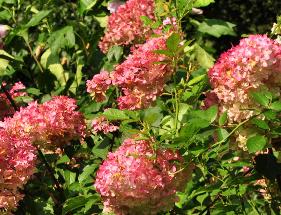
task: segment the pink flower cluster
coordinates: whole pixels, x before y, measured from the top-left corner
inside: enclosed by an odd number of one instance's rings
[[[105,100],[106,98],[106,92],[112,84],[112,81],[109,72],[103,70],[98,74],[93,77],[92,80],[87,80],[87,92],[91,94],[92,98],[93,96],[97,102],[101,102]]]
[[[117,66],[114,71],[110,74],[103,71],[99,74],[94,76],[92,80],[87,82],[88,92],[95,96],[96,101],[102,101],[105,97],[105,91],[110,87],[110,82],[114,85],[118,86],[121,90],[123,95],[117,99],[118,105],[120,109],[127,109],[132,110],[145,108],[151,105],[162,92],[165,84],[171,77],[173,70],[167,63],[157,63],[165,60],[166,56],[155,53],[155,50],[162,50],[166,49],[166,36],[161,36],[163,37],[151,38],[144,44],[140,45],[132,51],[132,52],[123,63]]]
[[[141,16],[146,16],[154,20],[154,0],[129,0],[123,5],[119,6],[117,10],[109,16],[108,25],[104,36],[99,44],[100,49],[105,53],[114,45],[128,45],[134,43],[138,43],[146,39],[151,33],[150,29],[144,26],[141,20]]]
[[[0,129],[0,209],[5,210],[8,215],[11,211],[17,207],[17,203],[23,198],[23,194],[20,193],[20,190],[34,172],[36,156],[35,152],[35,148],[32,146],[31,141],[27,138],[19,138],[13,135],[11,135],[3,129]]]
[[[4,117],[11,116],[13,115],[15,111],[13,107],[12,107],[10,102],[5,94],[6,93],[0,93],[0,121],[4,119]],[[26,96],[27,95],[26,92],[19,91],[25,89],[25,86],[20,82],[16,82],[8,92],[13,99],[15,99],[18,97],[22,96]],[[5,85],[7,84],[3,83],[4,86],[7,86]]]
[[[210,69],[208,74],[213,88],[212,93],[214,94],[208,94],[213,98],[206,98],[209,99],[208,103],[215,100],[214,93],[216,96],[219,103],[221,112],[228,111],[228,117],[230,122],[238,122],[251,117],[254,113],[254,111],[249,109],[257,109],[260,107],[251,99],[250,92],[253,91],[257,91],[264,88],[280,95],[281,79],[281,45],[275,41],[269,38],[265,35],[252,35],[247,38],[241,40],[239,44],[221,55],[217,63]]]
[[[100,167],[97,173],[95,184],[95,188],[102,196],[104,203],[104,212],[109,211],[119,215],[124,214],[155,214],[158,212],[168,210],[172,208],[176,200],[176,192],[183,188],[191,172],[190,168],[183,169],[183,159],[180,154],[171,150],[153,149],[153,141],[143,140],[126,139],[120,147],[113,153],[109,153],[106,159]]]
[[[85,130],[86,128],[84,119],[81,113],[76,111],[77,107],[75,100],[64,96],[56,96],[49,101],[42,104],[35,102],[30,103],[27,107],[21,108],[20,111],[16,112],[12,118],[6,118],[5,121],[0,124],[0,127],[4,128],[7,132],[20,138],[26,137],[30,138],[34,145],[38,145],[44,149],[53,149],[60,146],[67,144],[74,139],[78,139],[85,135]]]
[[[97,118],[92,121],[92,127],[94,132],[96,133],[101,132],[105,134],[113,132],[118,130],[119,128],[119,127],[114,125],[107,120],[104,116],[102,116]]]

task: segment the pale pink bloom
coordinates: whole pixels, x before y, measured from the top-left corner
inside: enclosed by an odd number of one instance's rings
[[[124,4],[125,4],[125,2],[117,0],[114,0],[108,3],[108,9],[110,12],[111,13],[115,13],[119,7],[120,6]]]
[[[201,9],[196,8],[192,8],[191,12],[192,14],[201,15],[203,14],[203,10]]]
[[[119,6],[117,10],[109,16],[107,28],[104,37],[100,40],[99,46],[102,52],[105,53],[114,45],[123,45],[138,44],[142,42],[151,35],[152,31],[147,27],[144,26],[141,17],[146,16],[151,19],[155,19],[154,12],[154,0],[128,0],[125,4]]]
[[[125,214],[156,214],[161,211],[166,211],[172,208],[176,200],[176,192],[182,190],[192,172],[191,168],[182,169],[184,160],[179,153],[171,150],[161,149],[154,150],[152,141],[142,140],[126,139],[120,147],[113,153],[109,153],[106,159],[100,167],[97,173],[95,184],[96,191],[100,193],[104,203],[104,211],[110,212],[111,211],[118,215]]]
[[[92,127],[94,132],[96,133],[101,132],[105,134],[113,132],[118,130],[119,128],[119,127],[114,125],[107,120],[104,116],[100,116],[102,117],[95,118],[92,122]]]
[[[169,18],[171,17],[167,17],[164,21],[163,19],[163,25],[172,25],[176,26],[177,25],[176,18],[175,17]]]
[[[265,35],[252,35],[247,38],[241,40],[239,44],[221,55],[216,64],[210,69],[208,74],[210,79],[210,82],[213,88],[212,93],[216,94],[220,108],[220,111],[223,112],[227,110],[229,122],[239,122],[252,116],[256,112],[246,109],[259,109],[259,105],[251,99],[250,94],[251,91],[258,91],[265,88],[276,94],[280,95],[281,79],[281,45],[275,41],[269,38]]]

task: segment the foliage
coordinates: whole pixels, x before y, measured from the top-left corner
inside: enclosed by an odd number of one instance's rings
[[[98,45],[104,35],[110,13],[107,6],[117,1],[85,0],[69,1],[65,0],[31,1],[0,0],[0,47],[0,81],[1,85],[0,108],[8,108],[8,112],[0,111],[0,131],[4,130],[15,135],[21,127],[19,137],[27,138],[37,156],[36,169],[24,187],[20,186],[18,191],[24,196],[12,213],[17,214],[64,214],[105,214],[106,199],[94,185],[97,172],[110,157],[118,154],[124,163],[129,156],[134,164],[141,159],[147,162],[142,175],[148,174],[146,170],[176,183],[176,173],[188,171],[184,186],[174,186],[171,197],[178,191],[176,200],[169,196],[169,206],[166,211],[161,211],[159,205],[148,205],[161,214],[280,214],[281,165],[280,142],[281,133],[280,126],[281,102],[279,85],[272,89],[264,88],[249,93],[249,100],[254,104],[255,110],[251,116],[240,121],[231,121],[227,110],[222,111],[220,103],[207,103],[211,89],[209,82],[208,70],[214,66],[218,52],[214,48],[214,42],[225,38],[241,36],[235,27],[241,23],[231,23],[232,19],[221,20],[216,17],[206,17],[194,9],[215,7],[222,4],[213,0],[156,0],[154,15],[135,17],[139,25],[143,23],[143,37],[111,44],[107,53],[103,53]],[[132,142],[149,142],[149,156],[143,152],[123,154],[122,148],[128,139]],[[181,169],[174,170],[173,161],[178,168],[177,159],[168,159],[159,164],[156,151],[169,154],[170,150],[180,154]],[[0,165],[0,210],[5,214],[10,214],[4,204],[2,190],[5,184],[1,182],[3,175]],[[7,147],[3,150],[4,144],[0,140],[0,161],[6,161]],[[281,35],[279,19],[272,31],[273,38]],[[120,108],[120,98],[125,102],[131,102],[134,108]],[[78,123],[84,130],[73,134]],[[25,86],[15,89],[14,84],[20,81]],[[119,178],[117,181],[125,187],[129,185]],[[73,98],[67,109],[67,97]],[[132,196],[126,196],[121,197],[129,202]],[[112,182],[117,191],[122,189]],[[159,191],[168,190],[164,183],[163,188]],[[129,176],[135,176],[136,172],[130,172]],[[60,143],[44,148],[54,142]],[[229,73],[225,72],[225,78],[230,77]],[[138,187],[140,193],[145,196],[142,192],[142,187]],[[51,102],[56,98],[57,106]],[[170,169],[164,171],[165,167],[170,165]],[[127,167],[126,171],[136,171]],[[113,159],[114,163],[118,163],[118,159]],[[26,119],[23,114],[33,120]],[[159,204],[160,197],[155,200]],[[122,31],[122,35],[129,31]]]

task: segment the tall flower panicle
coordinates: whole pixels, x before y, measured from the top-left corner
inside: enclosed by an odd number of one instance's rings
[[[170,78],[173,72],[171,67],[168,62],[163,63],[166,58],[165,56],[154,52],[157,50],[162,50],[166,49],[166,42],[167,36],[163,36],[149,39],[145,44],[140,45],[136,48],[132,50],[132,52],[123,63],[117,66],[111,74],[103,71],[99,74],[94,76],[92,80],[87,82],[87,91],[99,102],[104,100],[106,91],[109,88],[110,84],[114,85],[121,89],[122,96],[117,99],[118,104],[120,109],[127,109],[131,110],[142,109],[150,106],[162,92],[165,84]]]
[[[122,89],[123,96],[119,97],[118,100],[119,108],[122,109],[130,109],[130,110],[146,108],[162,93],[165,83],[169,80],[171,76],[173,71],[171,67],[168,63],[158,63],[167,60],[165,56],[154,52],[157,50],[162,50],[166,49],[166,36],[161,37],[155,38],[150,39],[144,44],[133,50],[132,54],[121,64],[117,66],[115,70],[112,74],[112,81],[114,85],[116,85]]]
[[[27,107],[22,107],[20,111],[16,112],[12,118],[6,118],[5,121],[1,123],[0,127],[2,127],[10,133],[19,137],[26,137],[30,138],[34,145],[38,145],[44,149],[53,149],[60,146],[67,144],[72,140],[82,138],[85,134],[85,121],[81,113],[76,111],[77,107],[75,100],[64,96],[56,96],[49,101],[42,104],[35,102],[30,103]]]
[[[117,10],[112,14],[109,17],[108,23],[105,35],[102,39],[99,44],[100,49],[105,53],[114,45],[127,45],[131,44],[138,43],[145,40],[145,38],[151,34],[151,30],[143,25],[141,18],[142,16],[146,16],[154,20],[154,0],[129,0],[123,5],[119,6]]]
[[[5,93],[0,93],[0,121],[4,119],[5,117],[13,115],[15,111]],[[26,92],[24,92],[20,91],[25,89],[25,86],[20,82],[18,82],[14,84],[8,92],[12,99],[16,99],[18,97],[27,95]],[[3,83],[4,87],[6,84],[7,83]]]
[[[241,40],[239,44],[221,55],[217,63],[210,69],[208,73],[213,90],[211,91],[217,96],[221,112],[228,111],[228,117],[231,122],[239,122],[252,116],[254,113],[251,109],[259,109],[259,106],[251,99],[250,92],[265,89],[269,90],[280,95],[281,79],[281,45],[275,41],[269,38],[265,35],[252,35],[247,38]]]
[[[113,153],[109,153],[106,159],[100,167],[97,173],[95,184],[95,188],[102,196],[104,203],[104,212],[109,211],[119,215],[124,214],[157,214],[157,212],[168,210],[172,208],[176,200],[176,192],[182,189],[191,173],[191,168],[183,169],[183,159],[179,153],[171,150],[161,149],[154,150],[152,145],[153,141],[143,140],[126,139],[120,147]]]
[[[20,190],[34,172],[36,156],[35,152],[35,148],[32,146],[31,141],[27,138],[21,138],[11,135],[7,132],[1,128],[0,133],[0,209],[4,211],[8,214],[17,207],[18,202],[23,198],[23,194],[20,193]]]

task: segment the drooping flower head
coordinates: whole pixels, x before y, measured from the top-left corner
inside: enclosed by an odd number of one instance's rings
[[[253,91],[257,91],[264,88],[280,95],[281,79],[281,45],[275,41],[269,38],[265,35],[252,35],[247,38],[241,40],[239,44],[221,55],[216,64],[210,69],[208,73],[213,90],[212,92],[216,94],[222,113],[226,110],[228,111],[228,117],[231,122],[238,122],[250,117],[255,113],[251,109],[260,107],[251,99],[250,92]]]
[[[143,140],[126,139],[120,147],[113,153],[109,153],[106,159],[100,167],[97,173],[95,184],[95,188],[101,195],[104,201],[104,211],[112,211],[117,214],[155,214],[158,212],[171,209],[176,201],[176,192],[182,189],[190,174],[190,169],[183,170],[183,159],[180,154],[171,150],[161,149],[154,150],[152,145],[153,141]]]
[[[101,102],[105,100],[106,98],[106,92],[112,84],[112,81],[109,72],[103,70],[99,74],[93,75],[95,76],[91,79],[93,80],[87,80],[87,92],[91,94],[91,95],[97,102]]]
[[[34,172],[36,156],[35,152],[35,148],[32,146],[31,141],[27,138],[19,138],[10,134],[4,130],[0,128],[0,209],[6,211],[7,214],[16,208],[19,201],[23,198],[23,194],[20,193],[20,190]]]
[[[5,118],[3,117],[11,116],[13,115],[15,111],[5,93],[0,93],[0,121],[1,121]],[[12,99],[16,99],[18,97],[27,95],[26,92],[22,92],[21,90],[25,89],[25,86],[20,82],[16,82],[8,92]],[[6,83],[3,83],[4,86],[6,86]]]
[[[150,29],[144,26],[141,17],[146,16],[154,20],[154,0],[129,0],[123,5],[119,6],[117,10],[112,14],[109,17],[107,28],[104,36],[99,44],[100,49],[105,53],[114,45],[126,45],[138,43],[145,40],[151,33]]]
[[[38,145],[44,149],[51,149],[68,144],[72,140],[82,138],[85,134],[85,122],[82,114],[76,111],[77,107],[75,100],[64,96],[56,96],[49,101],[42,104],[35,102],[30,103],[27,107],[22,107],[20,111],[16,112],[12,118],[6,118],[4,122],[0,125],[10,133],[19,137],[26,137],[30,138],[34,145]]]

